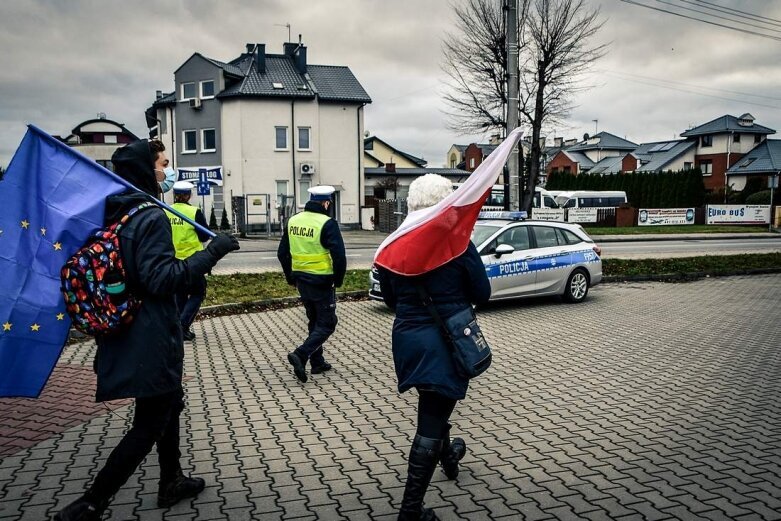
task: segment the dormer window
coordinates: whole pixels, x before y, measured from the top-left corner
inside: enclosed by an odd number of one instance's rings
[[[181,101],[185,101],[196,98],[196,86],[195,82],[181,83]]]
[[[284,87],[283,84],[278,82],[273,82],[272,85],[273,88],[276,89],[280,90],[285,88]]]
[[[213,98],[215,94],[214,82],[215,81],[211,80],[200,81],[201,98],[206,99]]]
[[[741,126],[748,127],[753,126],[754,122],[754,118],[751,114],[747,113],[742,115],[738,118],[738,124]]]

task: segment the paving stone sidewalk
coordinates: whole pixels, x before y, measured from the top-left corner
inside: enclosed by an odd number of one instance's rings
[[[455,432],[466,439],[469,449],[458,480],[450,483],[438,470],[426,499],[442,519],[741,520],[781,520],[781,334],[778,327],[781,275],[707,279],[689,284],[611,284],[594,288],[586,303],[571,306],[552,300],[524,301],[485,309],[478,315],[496,354],[490,371],[475,381],[454,414]],[[202,495],[165,510],[156,508],[157,470],[154,452],[112,501],[111,520],[394,519],[403,490],[406,456],[415,427],[415,392],[397,395],[389,345],[392,316],[379,302],[340,302],[338,330],[326,346],[335,369],[299,385],[285,362],[285,353],[301,340],[306,323],[302,307],[197,321],[197,341],[187,346],[187,408],[183,418],[183,462],[185,469],[206,478],[207,488]],[[127,428],[133,405],[115,404],[112,412],[85,407],[81,383],[75,391],[57,390],[82,418],[0,456],[0,519],[45,520],[81,493]],[[94,346],[87,342],[66,348],[57,370],[90,369]],[[13,413],[0,412],[0,435],[12,440],[19,430],[36,431],[36,425],[9,424],[24,411],[16,405]]]

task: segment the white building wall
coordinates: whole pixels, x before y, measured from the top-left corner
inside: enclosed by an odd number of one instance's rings
[[[221,124],[223,133],[222,155],[225,174],[224,191],[228,207],[230,195],[270,194],[272,202],[272,222],[278,222],[278,210],[276,200],[277,181],[288,181],[288,195],[296,194],[300,209],[309,197],[300,195],[300,163],[314,163],[316,172],[311,178],[312,185],[321,184],[339,185],[345,189],[340,193],[339,219],[341,224],[357,224],[359,220],[359,198],[362,203],[363,193],[359,178],[359,169],[362,165],[362,135],[363,129],[362,110],[360,116],[360,129],[356,106],[325,105],[312,101],[296,101],[294,121],[290,100],[256,100],[244,98],[233,100],[225,100],[222,104]],[[275,150],[275,128],[279,126],[288,128],[288,148],[284,151]],[[298,150],[297,127],[310,127],[310,151]]]

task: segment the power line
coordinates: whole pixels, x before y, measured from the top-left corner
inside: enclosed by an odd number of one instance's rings
[[[706,20],[692,16],[652,6],[640,3],[633,0],[620,0],[620,1],[638,6],[673,15],[701,22],[708,24],[741,32],[771,39],[781,41],[781,37],[770,35],[732,26],[725,25],[720,23]]]
[[[706,87],[701,85],[693,84],[667,79],[645,76],[635,73],[628,73],[620,71],[616,71],[607,69],[595,69],[599,72],[603,72],[607,74],[617,75],[632,76],[652,81],[656,81],[669,83],[700,89],[739,95],[757,98],[760,98],[777,101],[781,101],[781,97],[767,96],[765,95],[753,94],[745,92],[711,87]]]
[[[693,91],[663,83],[659,80],[655,80],[657,83],[650,82],[646,80],[635,79],[622,77],[616,74],[607,73],[608,76],[612,76],[617,79],[658,87],[664,88],[681,92],[723,100],[738,103],[774,109],[781,109],[780,106],[764,104],[760,103],[741,100],[705,93]]]
[[[757,15],[752,13],[724,6],[721,6],[705,0],[696,0],[700,3],[708,5],[715,6],[720,8],[753,17],[760,19],[776,22],[781,26],[781,20],[775,19],[769,17]]]
[[[722,16],[706,11],[702,11],[676,4],[663,0],[656,0],[657,2],[678,8],[712,17],[714,18],[721,19],[761,29],[767,31],[781,32],[777,29],[770,28],[737,19]],[[679,0],[680,2],[684,2],[689,4],[693,4],[693,2],[686,0]],[[739,17],[739,15],[730,14],[730,16]],[[714,9],[705,7],[705,9],[716,10]]]

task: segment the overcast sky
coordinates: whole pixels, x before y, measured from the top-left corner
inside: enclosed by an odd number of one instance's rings
[[[102,112],[144,138],[147,134],[143,112],[153,102],[156,89],[173,90],[173,72],[194,52],[227,62],[242,53],[246,42],[265,43],[268,53],[280,53],[288,30],[275,24],[291,23],[294,41],[301,32],[311,64],[348,65],[374,101],[366,108],[365,129],[404,151],[426,158],[431,166],[442,166],[450,144],[487,140],[487,136],[460,136],[446,129],[441,96],[445,78],[440,69],[442,39],[454,22],[447,0],[393,0],[245,1],[167,0],[123,2],[112,0],[2,0],[0,8],[0,165],[6,166],[30,122],[53,134],[68,135],[73,126]],[[600,7],[606,21],[600,39],[613,42],[606,57],[595,66],[564,127],[547,130],[549,136],[582,137],[585,132],[593,133],[595,126],[636,142],[670,139],[689,127],[724,115],[751,112],[760,124],[781,130],[781,42],[693,21],[614,0],[591,0]],[[708,0],[713,3],[781,20],[781,2],[774,0]],[[769,24],[755,18],[758,25],[781,32],[781,23]],[[635,0],[668,10],[661,0]],[[664,0],[690,7],[684,0]]]

